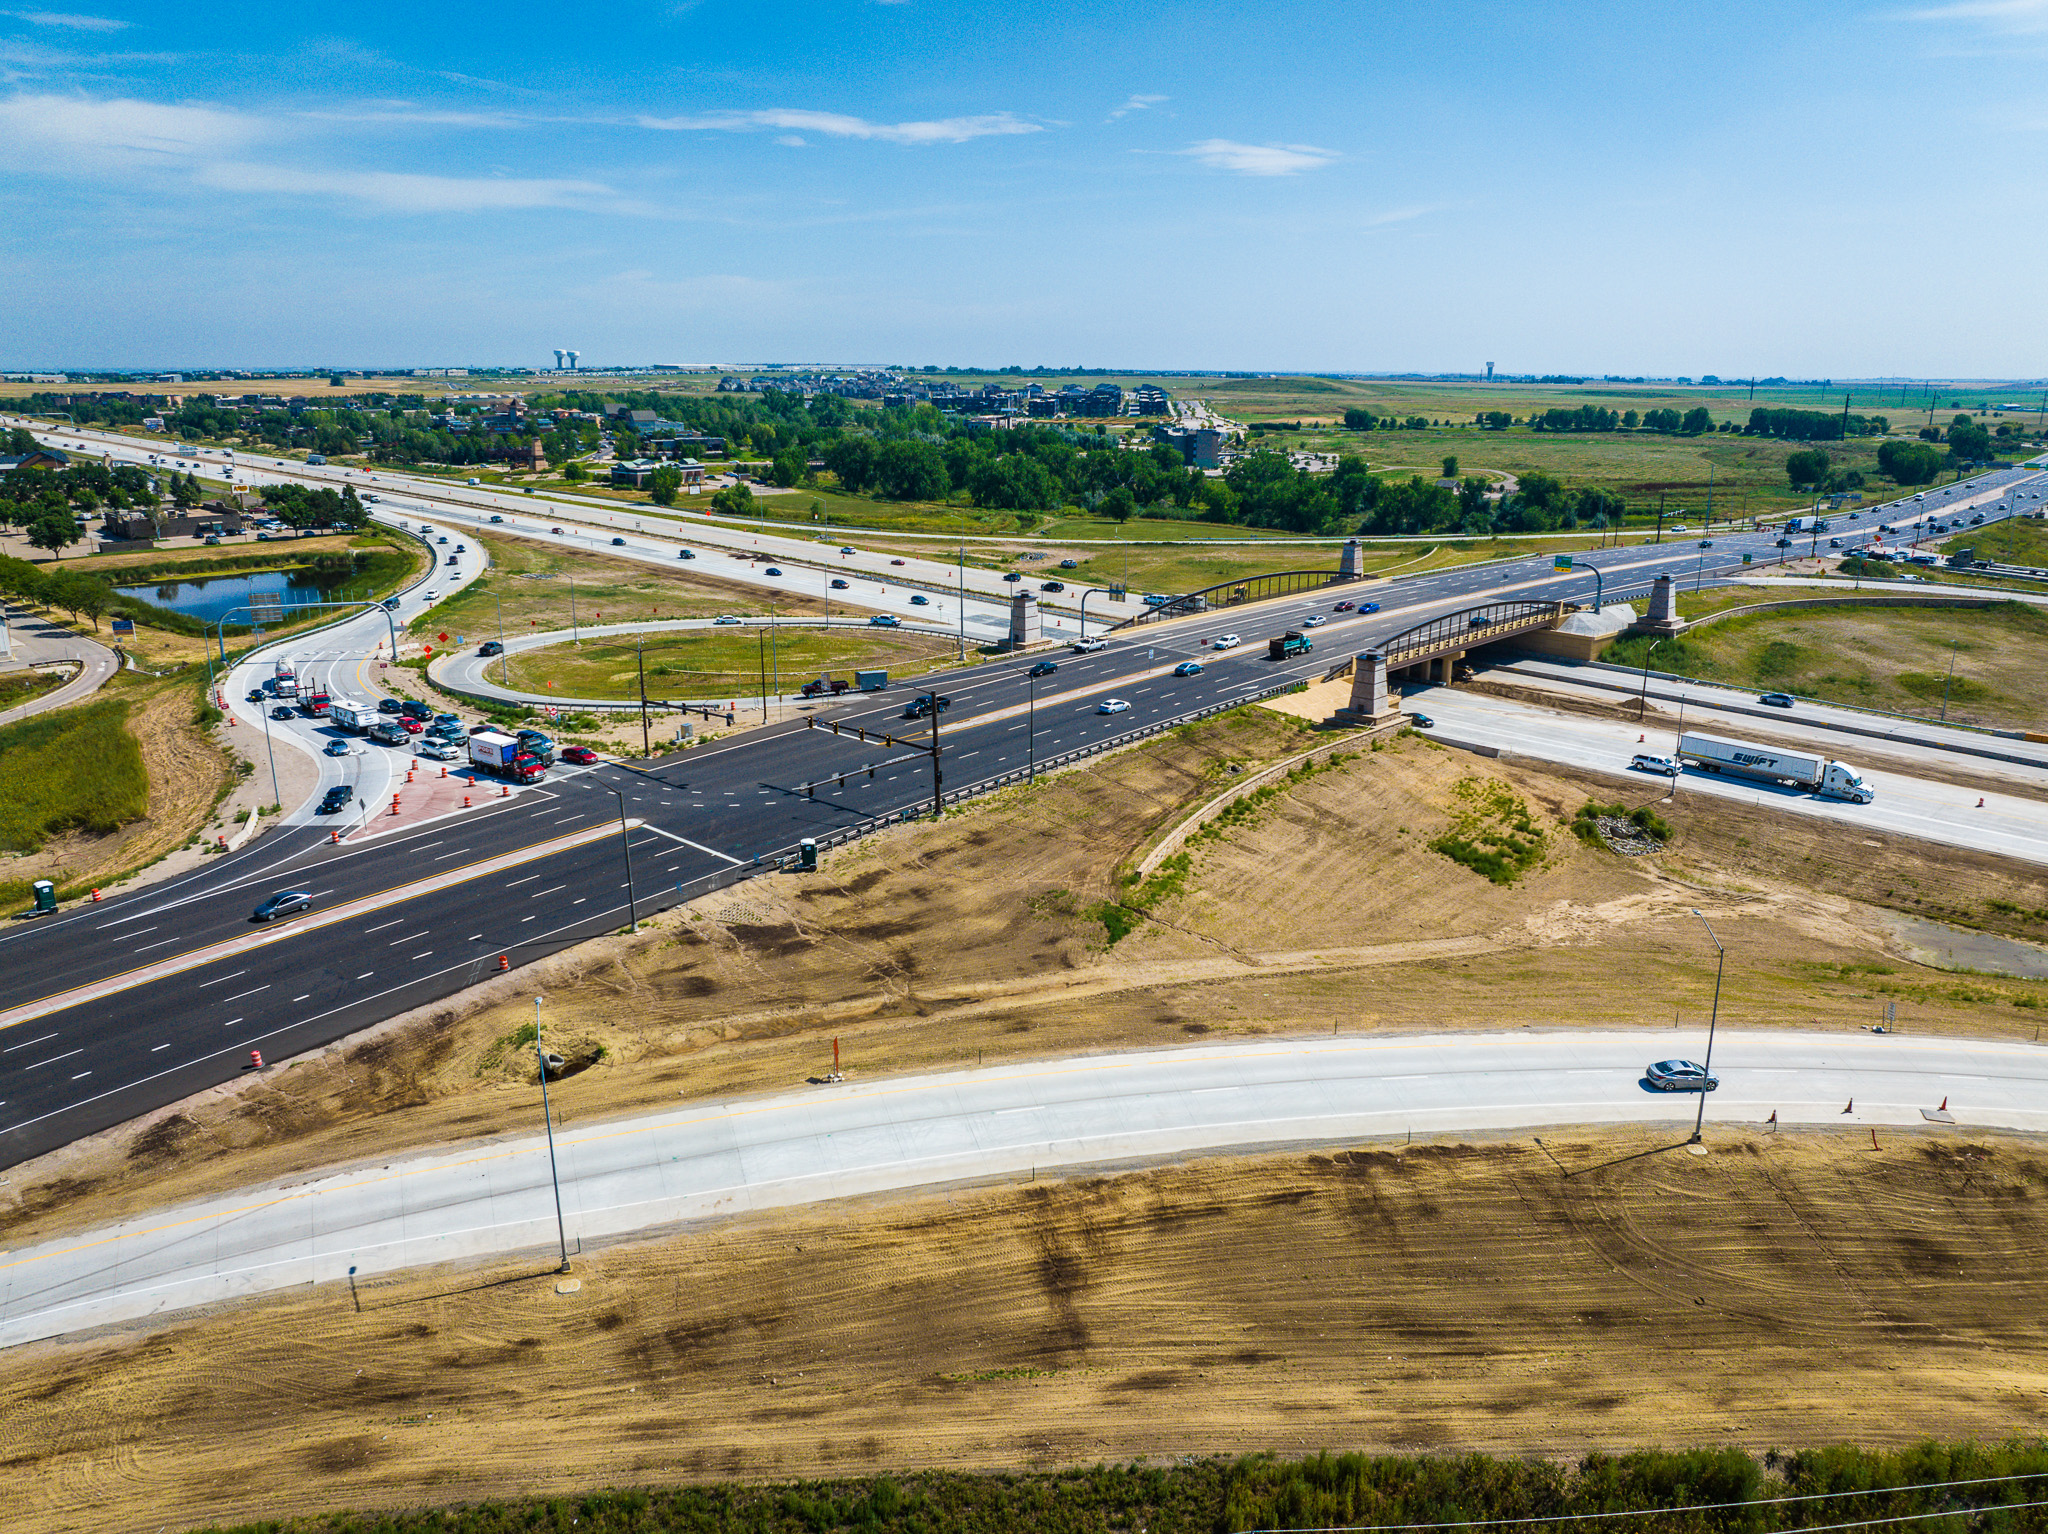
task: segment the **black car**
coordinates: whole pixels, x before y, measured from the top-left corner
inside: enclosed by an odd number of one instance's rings
[[[611,541],[613,546],[625,546],[627,541],[622,537],[614,536]]]
[[[920,719],[927,716],[933,712],[931,696],[920,696],[911,700],[906,706],[901,717],[908,719]],[[938,713],[944,713],[950,706],[950,698],[941,694],[936,700]]]
[[[1053,674],[1058,668],[1054,661],[1047,659],[1037,663],[1030,668],[1027,675],[1032,678]]]
[[[494,640],[486,642],[479,647],[478,655],[485,657],[489,657],[501,655],[505,649],[502,643]]]
[[[260,687],[247,692],[245,701],[252,703],[260,703],[264,701],[267,695]]]
[[[397,714],[401,712],[401,706],[399,700],[392,698],[385,698],[380,700],[377,706],[377,712],[385,714]]]
[[[1003,577],[1004,582],[1019,582],[1024,578],[1020,572],[1008,572]]]
[[[424,722],[433,719],[433,710],[426,704],[417,700],[408,699],[399,704],[397,712],[403,716],[420,720]]]
[[[1781,537],[1776,540],[1775,546],[1779,548],[1790,548],[1792,540],[1786,537]]]
[[[831,589],[843,590],[850,589],[850,583],[846,580],[842,578],[833,578],[830,583]]]
[[[1062,592],[1066,589],[1065,583],[1056,579],[1042,582],[1040,589],[1045,592],[1056,593]]]
[[[347,784],[332,785],[325,793],[320,808],[320,813],[335,813],[353,800],[353,787]]]
[[[295,712],[292,708],[280,705],[274,707],[270,710],[271,718],[279,720],[288,720],[295,717]]]
[[[252,914],[252,920],[265,922],[293,915],[302,914],[310,908],[311,893],[302,891],[287,891],[274,894],[257,907]]]

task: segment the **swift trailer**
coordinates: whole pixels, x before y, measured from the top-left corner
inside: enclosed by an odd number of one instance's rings
[[[1680,737],[1677,755],[1680,762],[1705,770],[1804,789],[1819,797],[1868,804],[1874,797],[1874,791],[1852,766],[1824,757],[1708,735],[1688,733]]]

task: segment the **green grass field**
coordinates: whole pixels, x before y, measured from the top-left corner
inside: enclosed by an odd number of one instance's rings
[[[149,786],[138,743],[122,727],[130,706],[126,701],[109,699],[39,715],[0,730],[0,848],[16,852],[35,852],[49,836],[74,829],[104,835],[147,814]]]
[[[1948,721],[1989,727],[2036,729],[2048,714],[2048,614],[2018,602],[1981,610],[1910,609],[1847,605],[1838,608],[1793,610],[1733,618],[1657,643],[1653,657],[1643,635],[1624,639],[1607,650],[1605,660],[1626,667],[1648,663],[1655,669],[1758,690],[1780,690],[1824,700],[1929,717],[1939,716],[1946,688]]]
[[[666,698],[760,695],[766,666],[769,690],[791,691],[823,673],[849,678],[855,668],[887,669],[893,678],[917,675],[957,658],[956,643],[934,637],[859,627],[824,629],[790,627],[778,630],[726,629],[648,636],[644,645],[648,696]],[[511,656],[511,685],[524,691],[572,697],[628,699],[638,696],[638,658],[634,644],[585,642],[582,646],[561,645]]]

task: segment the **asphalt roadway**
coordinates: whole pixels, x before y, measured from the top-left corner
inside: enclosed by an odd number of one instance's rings
[[[545,844],[611,816],[633,817],[631,888],[643,912],[678,902],[793,849],[799,838],[930,805],[934,788],[928,726],[900,717],[911,689],[896,687],[636,768],[558,769],[542,787],[382,839],[333,846],[317,823],[289,826],[183,877],[0,934],[0,1167],[24,1160],[241,1074],[256,1047],[273,1060],[318,1046],[463,988],[505,960],[514,967],[627,923],[629,887],[622,837],[551,850]],[[1060,655],[1054,675],[1028,679],[1036,655],[1007,658],[919,681],[953,699],[940,728],[944,785],[956,789],[1070,750],[1253,696],[1278,683],[1315,679],[1350,655],[1429,618],[1508,596],[1585,601],[1594,595],[1589,571],[1555,572],[1546,559],[1523,558],[1391,582],[1367,582],[1119,634],[1103,652]],[[1776,557],[1774,533],[1721,535],[1712,550],[1632,545],[1577,556],[1600,569],[1609,593],[1637,590],[1690,554],[1702,580],[1739,574],[1742,555]],[[314,893],[316,906],[371,901],[389,911],[345,922],[280,926],[278,941],[223,951],[265,894],[294,887]],[[1977,505],[1987,517],[2031,509],[2045,476],[2015,468],[1938,492],[1941,506]],[[1264,638],[1321,615],[1310,656],[1270,662]],[[521,869],[460,882],[439,876],[526,851]],[[1333,596],[1382,603],[1372,615],[1332,613]],[[867,730],[870,739],[806,727],[812,718]],[[1884,507],[1861,513],[1854,538],[1871,538]],[[1208,642],[1234,627],[1244,646],[1219,652]],[[1172,677],[1175,663],[1197,658],[1200,675]],[[382,632],[381,614],[353,621]],[[1098,712],[1113,697],[1128,708]]]
[[[823,1085],[773,1097],[693,1104],[654,1115],[557,1129],[562,1221],[559,1230],[536,1091],[528,1134],[252,1189],[0,1255],[0,1347],[303,1284],[336,1282],[425,1264],[527,1254],[541,1272],[588,1244],[745,1211],[965,1181],[1014,1178],[1045,1168],[1120,1167],[1192,1153],[1572,1124],[1663,1125],[1679,1155],[1701,1099],[1655,1092],[1642,1077],[1650,1061],[1705,1052],[1698,1019],[1684,1028],[1282,1040],[1037,1062],[982,1070]],[[1959,1126],[2048,1130],[2048,1052],[2037,1046],[1890,1035],[1727,1031],[1715,1040],[1713,1066],[1723,1086],[1705,1098],[1709,1140],[1728,1124],[1919,1126],[1944,1103]]]

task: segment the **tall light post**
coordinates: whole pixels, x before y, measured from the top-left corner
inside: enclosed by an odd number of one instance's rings
[[[1702,1083],[1695,1129],[1689,1143],[1697,1145],[1702,1141],[1704,1107],[1707,1095],[1707,1082],[1711,1080],[1711,1057],[1718,1016],[1718,1003],[1725,966],[1725,949],[1702,913],[1695,908],[1691,911],[1701,922],[1717,949],[1717,973],[1706,1056],[1703,1066],[1706,1078]]]
[[[630,853],[630,832],[627,820],[624,796],[620,789],[604,785],[618,799],[622,847],[629,895],[629,912],[630,930],[637,932],[637,910]]]
[[[509,688],[509,657],[506,653],[504,646],[502,612],[502,593],[494,593],[497,606],[497,635],[500,648],[501,666],[501,684]]]
[[[1948,706],[1959,641],[1952,645],[1951,662],[1944,683],[1944,690],[1940,716],[1941,722],[1945,723],[1947,706]]]
[[[1664,642],[1664,638],[1658,638],[1650,643],[1645,653],[1645,659],[1642,672],[1642,684],[1639,694],[1639,721],[1647,721],[1647,679],[1651,659],[1657,646]]]
[[[566,1232],[561,1203],[558,1168],[547,1089],[547,1063],[541,1037],[541,1005],[544,998],[540,995],[535,996],[536,1053],[543,1099],[543,1107],[560,1246],[560,1266],[558,1271],[567,1272],[570,1266],[566,1245]]]
[[[1027,748],[1028,770],[1027,781],[1035,783],[1035,675],[1027,675],[1028,698],[1027,711]]]

